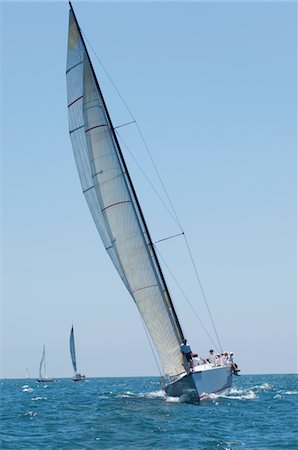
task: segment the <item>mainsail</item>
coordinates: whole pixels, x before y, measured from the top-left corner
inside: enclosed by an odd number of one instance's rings
[[[44,344],[43,349],[42,358],[41,358],[39,370],[39,378],[42,379],[47,378],[46,361],[45,346]]]
[[[70,336],[70,351],[73,368],[74,372],[77,373],[77,369],[76,358],[75,350],[74,333],[73,327],[72,325]]]
[[[69,17],[69,25],[67,67],[66,73],[67,79],[69,130],[83,192],[97,228],[105,247],[121,278],[136,304],[156,349],[165,374],[176,375],[184,370],[180,344],[183,338],[183,333],[174,309],[149,233],[108,112],[74,13],[71,6]]]

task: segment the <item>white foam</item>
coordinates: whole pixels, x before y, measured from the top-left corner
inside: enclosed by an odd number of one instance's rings
[[[248,391],[248,392],[238,396],[230,395],[223,396],[226,398],[239,400],[252,399],[258,398],[258,396],[251,390]]]
[[[251,388],[254,389],[269,390],[273,389],[273,386],[268,383],[264,382],[266,383],[264,383],[261,385],[257,385]]]
[[[169,403],[181,403],[188,402],[194,399],[193,398],[193,397],[187,394],[184,394],[178,397],[174,397],[168,396],[165,397],[165,401]]]
[[[297,395],[298,393],[298,391],[286,391],[285,394],[288,395]]]
[[[134,396],[136,396],[136,394],[134,394],[134,393],[130,391],[127,391],[118,395],[122,398],[128,398]]]
[[[209,399],[214,401],[220,398],[223,398],[237,400],[248,400],[258,398],[258,397],[252,390],[246,391],[234,389],[230,389],[232,390],[227,394],[228,393],[214,394],[212,393],[203,398],[203,400],[208,398]]]
[[[269,390],[273,388],[273,386],[268,383],[263,383],[260,387],[260,389]]]
[[[146,398],[165,398],[166,396],[165,392],[161,390],[157,391],[154,391],[144,394]]]
[[[217,400],[220,396],[220,394],[216,394],[212,393],[208,395],[204,398],[208,398],[212,400]]]
[[[232,394],[238,394],[242,395],[244,392],[245,391],[241,389],[231,388],[229,393]]]
[[[29,412],[25,413],[25,416],[29,416],[32,417],[37,416],[37,413],[33,411],[27,411]]]
[[[33,388],[25,388],[24,387],[23,392],[32,392],[33,390]]]
[[[43,400],[47,400],[47,397],[34,397],[36,398],[31,398],[32,401]]]
[[[167,396],[165,399],[166,402],[171,403],[178,403],[182,402],[181,397],[183,396],[179,397],[171,397]]]

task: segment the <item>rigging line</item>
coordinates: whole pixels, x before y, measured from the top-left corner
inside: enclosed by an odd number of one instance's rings
[[[182,233],[176,234],[172,236],[167,237],[154,242],[154,245],[160,242],[171,239],[175,237],[177,237],[185,234],[184,233],[183,231]]]
[[[176,222],[180,229],[183,233],[183,229],[175,210],[172,202],[166,189],[158,170],[156,165],[153,159],[148,146],[145,140],[137,121],[134,115],[115,84],[101,60],[95,50],[91,44],[88,40],[85,34],[81,31],[85,39],[88,43],[98,61],[99,62],[110,81],[132,118],[136,125],[138,131],[140,135],[142,141],[147,151],[148,155],[155,170],[162,187],[169,203],[176,218]]]
[[[95,56],[105,72],[110,81],[132,118],[134,120],[142,141],[146,149],[150,159],[158,177],[160,182],[168,201],[176,220],[175,220],[182,233],[183,229],[172,202],[170,198],[154,161],[139,126],[134,115],[115,84],[112,79],[104,65],[97,54],[95,50],[81,29],[82,34],[83,34],[85,39],[92,50]],[[214,322],[212,318],[211,313],[203,287],[200,279],[198,273],[188,242],[185,235],[185,240],[189,253],[196,275],[200,286],[207,309],[218,341],[220,349],[221,346]],[[168,207],[165,208],[169,211]],[[162,201],[164,205],[166,204]]]
[[[176,223],[177,223],[182,233],[183,229],[179,219],[175,210],[172,202],[166,189],[158,170],[156,165],[150,152],[146,142],[138,124],[136,120],[136,126],[139,132],[141,138],[146,149],[153,166],[155,170],[157,175],[165,194],[170,206],[171,206],[174,215],[176,219]]]
[[[135,163],[147,181],[166,209],[179,228],[179,224],[176,219],[173,215],[172,211],[169,208],[167,204],[166,204],[161,196],[149,178],[146,174],[130,149],[126,143],[121,135],[116,130],[116,133],[119,138],[133,159]],[[183,234],[183,230],[181,230],[182,232]]]
[[[186,245],[194,270],[206,306],[210,320],[221,351],[222,353],[222,347],[214,321],[212,317],[211,312],[201,280],[190,248],[189,244],[178,217],[166,191],[164,187],[164,191],[170,204],[172,208],[172,212],[169,208],[153,185],[152,183],[143,170],[139,164],[131,151],[124,140],[118,132],[116,132],[120,139],[123,143],[131,155],[137,165],[153,189],[161,201],[164,206],[167,210],[180,229],[182,235],[183,233]],[[145,145],[148,151],[150,158],[158,176],[160,180],[160,177],[158,171],[151,157],[150,153],[142,136],[140,130],[139,130],[140,134]],[[137,123],[136,121],[136,126],[139,128]],[[162,186],[164,184],[161,182]]]
[[[114,127],[114,131],[115,130],[122,127],[135,123],[137,122],[134,120],[129,122],[128,122],[124,124],[122,124],[118,126]]]
[[[86,36],[84,32],[81,29],[81,32],[84,37],[84,38],[92,50],[94,54],[110,81],[120,98],[123,103],[127,109],[133,120],[134,121],[136,122],[136,120],[133,114],[128,105],[125,101],[117,87],[113,81],[107,70],[96,52],[94,48],[89,41]]]
[[[213,328],[214,331],[221,351],[222,353],[222,348],[220,340],[215,326],[206,296],[200,279],[194,260],[190,249],[188,241],[185,234],[184,233],[184,237],[189,253],[199,284],[205,303]]]
[[[205,332],[216,349],[218,352],[218,347],[216,343],[215,343],[198,315],[196,311],[193,307],[187,296],[178,282],[173,273],[167,264],[165,260],[162,256],[159,250],[156,247],[156,250],[166,267],[176,284],[182,294],[186,300],[197,319]]]
[[[153,356],[157,367],[160,375],[162,378],[162,373],[160,369],[158,361],[156,357],[150,337],[147,329],[145,325],[144,320],[137,304],[137,309],[139,313],[143,327],[145,331]]]

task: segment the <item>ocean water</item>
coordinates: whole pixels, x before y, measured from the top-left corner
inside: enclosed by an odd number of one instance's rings
[[[297,402],[298,396],[297,375],[246,375],[234,378],[234,385],[228,395],[213,395],[196,404],[177,398],[166,397],[160,389],[159,379],[155,377],[129,378],[92,378],[76,383],[68,379],[60,379],[54,383],[37,383],[33,380],[1,380],[1,449],[31,449],[118,449],[200,449],[204,450],[233,449],[257,450],[262,449],[297,449]]]

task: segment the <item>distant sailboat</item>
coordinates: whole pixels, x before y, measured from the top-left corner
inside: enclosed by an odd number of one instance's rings
[[[193,367],[188,364],[181,351],[181,344],[185,338],[177,315],[138,199],[114,128],[99,85],[80,29],[70,2],[67,65],[66,69],[68,98],[69,130],[77,167],[84,195],[106,250],[134,301],[143,319],[156,350],[163,370],[162,386],[166,393],[172,396],[188,394],[201,398],[210,393],[220,392],[231,387],[232,379],[232,368],[229,363],[217,367],[213,364],[199,364]]]
[[[39,369],[39,379],[35,380],[38,382],[53,382],[56,380],[52,378],[49,378],[47,374],[46,361],[46,357],[45,346],[44,344],[43,349],[42,356]]]
[[[30,379],[28,367],[26,370],[26,379]]]
[[[74,373],[73,380],[74,381],[84,381],[85,379],[85,375],[81,375],[81,374],[77,372],[77,368],[76,355],[75,349],[74,332],[73,327],[72,325],[70,336],[70,351],[72,364]]]

